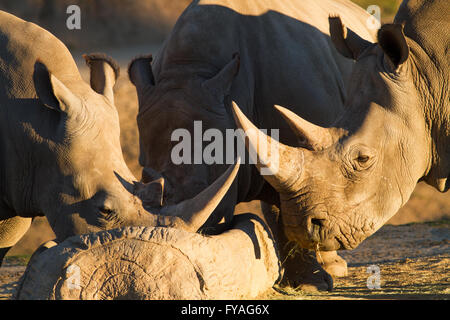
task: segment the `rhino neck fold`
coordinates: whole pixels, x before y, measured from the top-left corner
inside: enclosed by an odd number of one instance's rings
[[[448,1],[444,0],[429,1],[423,0],[410,0],[402,3],[396,16],[394,22],[403,24],[415,65],[414,81],[419,93],[428,129],[431,136],[430,145],[430,163],[423,179],[428,183],[441,191],[447,190],[444,179],[450,178],[450,110],[448,89],[450,76],[449,69],[448,47],[449,39],[448,33],[441,30],[448,30],[449,22]]]
[[[40,121],[40,115],[47,113],[51,116],[57,116],[54,111],[43,108],[40,114],[32,111],[35,106],[33,99],[22,99],[19,103],[5,113],[6,129],[2,138],[10,143],[3,144],[4,149],[1,150],[0,161],[3,167],[1,177],[1,189],[7,191],[3,193],[8,207],[18,215],[25,216],[34,216],[42,214],[41,198],[47,192],[48,186],[53,184],[52,178],[53,173],[51,168],[55,165],[56,160],[52,152],[60,142],[51,121]],[[16,119],[17,114],[25,115]]]
[[[424,152],[429,158],[429,165],[422,179],[442,192],[448,189],[445,185],[445,179],[450,176],[450,127],[449,84],[448,68],[443,67],[438,61],[432,59],[422,47],[414,41],[409,39],[408,44],[410,47],[411,60],[413,61],[413,79],[416,88],[418,88],[419,107],[423,113],[428,132],[430,136],[428,150]]]

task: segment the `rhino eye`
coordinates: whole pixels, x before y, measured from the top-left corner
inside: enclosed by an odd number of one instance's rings
[[[360,146],[353,148],[350,152],[350,159],[352,166],[355,171],[360,171],[365,170],[369,168],[374,164],[375,160],[375,154],[374,150],[368,147],[364,146]]]
[[[111,214],[113,213],[113,209],[110,208],[106,206],[101,206],[99,209],[99,211],[105,214]]]
[[[360,163],[363,164],[368,162],[370,158],[369,156],[365,155],[359,155],[356,160]]]

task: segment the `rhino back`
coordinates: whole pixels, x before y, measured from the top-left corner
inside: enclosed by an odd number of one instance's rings
[[[0,92],[0,100],[15,98],[33,98],[36,96],[32,79],[35,61],[39,60],[45,64],[53,74],[63,81],[70,78],[79,77],[78,69],[70,53],[63,43],[49,32],[32,23],[27,22],[8,13],[0,11],[0,84],[2,89]],[[5,105],[3,102],[0,108]]]
[[[235,52],[239,52],[241,57],[241,67],[232,89],[232,97],[247,114],[257,111],[260,126],[267,128],[285,126],[283,120],[273,117],[273,105],[277,104],[289,107],[308,120],[324,125],[330,124],[340,112],[342,106],[339,102],[345,93],[343,81],[350,75],[352,62],[340,56],[334,48],[329,37],[328,15],[339,12],[346,24],[351,26],[365,38],[371,40],[376,36],[366,29],[367,13],[349,1],[300,1],[290,0],[284,1],[266,0],[254,2],[231,0],[202,0],[193,2],[180,17],[153,64],[156,81],[166,70],[178,68],[180,73],[195,73],[206,78],[210,77],[228,63]]]

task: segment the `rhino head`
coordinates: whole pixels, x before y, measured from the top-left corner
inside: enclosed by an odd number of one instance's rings
[[[233,103],[233,111],[237,125],[247,132],[246,145],[257,152],[259,159],[258,170],[270,163],[270,147],[276,144],[279,156],[278,168],[272,174],[263,176],[280,194],[282,222],[287,235],[292,240],[307,248],[325,250],[352,249],[378,229],[406,203],[419,180],[425,180],[443,193],[449,189],[448,177],[450,172],[449,131],[448,80],[444,80],[449,64],[437,66],[417,43],[405,35],[402,24],[386,24],[378,32],[378,44],[370,43],[344,27],[338,17],[330,17],[330,32],[332,40],[340,53],[356,61],[347,91],[346,110],[331,128],[322,128],[306,121],[284,107],[277,106],[278,110],[288,122],[297,135],[301,147],[290,147],[270,138],[257,129]]]
[[[139,113],[137,119],[139,131],[140,153],[139,162],[144,168],[142,174],[142,181],[146,183],[154,181],[154,187],[157,191],[147,195],[146,202],[150,205],[172,205],[194,197],[207,187],[224,172],[227,166],[219,164],[207,165],[202,161],[196,164],[191,156],[197,152],[194,147],[199,139],[195,136],[194,121],[201,121],[203,130],[214,129],[223,132],[234,125],[224,106],[226,98],[229,94],[233,80],[239,69],[240,60],[238,55],[234,55],[231,60],[220,70],[213,74],[207,68],[202,72],[202,67],[195,65],[168,71],[160,76],[156,85],[152,69],[152,55],[135,58],[130,64],[128,70],[130,80],[136,87],[139,103]],[[237,199],[237,185],[235,182],[230,188],[224,199],[209,220],[208,226],[216,225],[224,216],[226,221],[230,222]],[[191,139],[192,152],[189,162],[178,163],[172,159],[172,153],[178,143],[172,138],[172,134],[180,128],[189,132]],[[192,74],[200,74],[194,78]],[[202,145],[200,153],[204,150]]]
[[[39,198],[41,212],[45,213],[58,239],[64,239],[72,235],[88,233],[123,226],[172,226],[195,232],[215,208],[228,189],[237,173],[239,163],[231,167],[210,186],[194,197],[177,205],[153,208],[145,207],[141,199],[147,198],[148,193],[155,192],[154,183],[145,184],[137,182],[124,161],[121,149],[119,119],[114,103],[113,87],[119,73],[119,68],[111,58],[100,54],[83,56],[90,68],[90,87],[78,77],[64,77],[60,80],[41,62],[36,62],[33,77],[35,89],[39,102],[48,110],[46,124],[52,133],[50,138],[45,141],[31,129],[28,134],[39,144],[46,145],[45,150],[48,164],[38,173],[39,177],[38,185],[42,186]],[[35,165],[43,165],[36,160]]]

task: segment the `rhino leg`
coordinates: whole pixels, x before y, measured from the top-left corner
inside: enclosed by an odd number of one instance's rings
[[[315,254],[311,250],[300,248],[294,243],[286,243],[281,251],[282,266],[283,270],[282,273],[283,275],[280,282],[280,286],[288,286],[295,289],[309,292],[322,291],[331,291],[333,288],[333,279],[321,266],[317,260]]]
[[[273,233],[279,252],[280,259],[282,264],[282,277],[280,278],[279,285],[292,287],[300,290],[312,292],[315,291],[331,291],[333,288],[333,280],[330,274],[325,271],[319,263],[315,255],[312,251],[298,247],[297,244],[288,241],[284,233],[280,219],[279,209],[275,206],[269,205],[261,201],[262,212]]]
[[[17,216],[0,220],[0,267],[4,257],[10,248],[14,246],[22,237],[28,230],[32,222],[32,218],[25,218]]]
[[[343,258],[338,255],[336,251],[317,251],[316,256],[322,267],[325,270],[333,277],[344,277],[348,275],[347,266],[347,262]]]
[[[0,248],[0,267],[2,264],[2,262],[7,253],[11,247],[6,247],[8,248]]]

